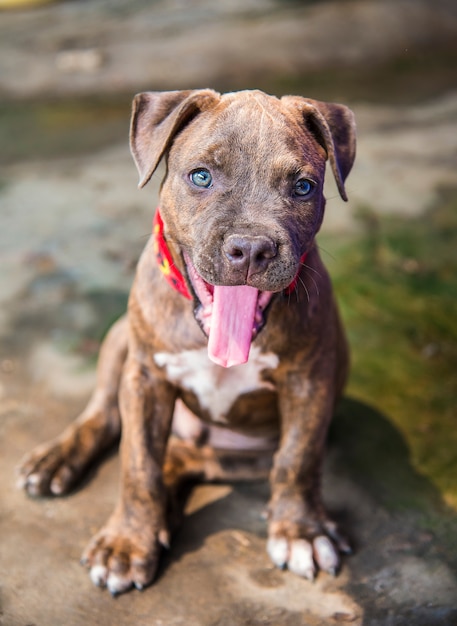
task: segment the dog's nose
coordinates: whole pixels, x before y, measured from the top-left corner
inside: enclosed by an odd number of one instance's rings
[[[223,250],[233,269],[237,271],[245,273],[247,276],[264,271],[267,267],[271,260],[275,258],[278,252],[277,247],[273,240],[266,236],[254,236],[233,234],[228,237],[223,246]]]

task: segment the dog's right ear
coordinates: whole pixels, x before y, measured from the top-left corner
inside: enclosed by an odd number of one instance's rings
[[[305,126],[326,151],[341,197],[346,201],[347,197],[344,185],[345,180],[351,169],[355,158],[356,148],[356,126],[353,112],[345,105],[323,102],[298,96],[284,96],[280,99],[286,106],[300,112],[301,120],[305,121]]]
[[[193,117],[198,113],[213,106],[221,98],[218,93],[210,89],[175,91],[167,92],[146,92],[136,95],[133,101],[132,114],[130,128],[130,149],[140,176],[139,187],[143,187],[150,179],[177,132]]]

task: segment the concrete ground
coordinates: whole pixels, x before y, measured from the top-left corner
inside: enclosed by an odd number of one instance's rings
[[[306,10],[291,3],[260,2],[113,2],[94,1],[89,13],[87,3],[66,2],[41,9],[0,15],[0,88],[8,115],[19,104],[10,126],[0,123],[0,137],[4,137],[0,190],[0,626],[78,626],[83,625],[194,626],[310,626],[340,624],[379,626],[450,626],[457,625],[456,512],[431,483],[412,468],[403,435],[376,408],[347,397],[336,419],[323,480],[326,505],[352,540],[355,550],[336,578],[321,573],[313,584],[272,567],[265,552],[265,523],[262,512],[269,493],[267,484],[197,486],[187,503],[186,518],[163,561],[156,583],[142,592],[134,591],[115,599],[93,586],[78,560],[85,544],[110,513],[117,495],[118,457],[114,450],[93,469],[82,487],[63,499],[31,499],[15,488],[15,466],[31,447],[59,433],[83,407],[94,381],[94,365],[101,335],[124,308],[136,261],[148,235],[160,176],[144,191],[136,191],[137,175],[126,144],[128,111],[115,124],[94,140],[90,117],[77,121],[84,138],[82,145],[48,146],[44,137],[38,147],[30,139],[74,123],[51,103],[37,110],[44,95],[64,96],[122,91],[226,82],[230,87],[233,68],[253,48],[252,61],[241,66],[248,81],[266,66],[283,73],[299,43],[300,30],[294,18],[299,14],[303,30],[322,23],[338,32],[341,56],[357,65],[367,49],[370,62],[381,62],[385,53],[379,36],[351,50],[351,38],[366,24],[389,24],[390,17],[379,2],[314,3]],[[358,160],[347,186],[351,201],[344,206],[329,183],[326,231],[335,235],[358,228],[354,215],[361,206],[370,205],[378,212],[420,215],[432,204],[441,185],[456,185],[457,95],[450,87],[417,102],[399,106],[353,101],[359,129]],[[347,416],[359,416],[374,426],[380,441],[387,441],[383,463],[430,503],[430,517],[406,505],[398,510],[383,506],[363,476],[353,476],[345,462]],[[455,13],[442,12],[449,4],[437,1],[431,22],[428,2],[391,4],[401,12],[410,9],[408,28],[402,33],[397,22],[392,47],[422,42],[426,23],[444,39],[455,29]],[[307,38],[298,61],[327,69],[339,59],[337,52],[315,58],[320,42],[312,46]],[[343,3],[351,9],[348,31],[338,31]],[[219,39],[234,56],[211,55]],[[145,47],[157,70],[137,61]],[[246,33],[241,49],[232,43],[238,32]],[[366,441],[368,451],[378,442]],[[277,54],[270,51],[273,36]]]

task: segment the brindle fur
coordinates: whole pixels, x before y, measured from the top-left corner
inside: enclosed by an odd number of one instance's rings
[[[322,192],[326,160],[329,160],[341,194],[345,199],[344,182],[355,157],[355,133],[352,113],[345,107],[294,97],[277,99],[257,91],[221,95],[211,90],[139,94],[134,101],[130,145],[144,186],[164,156],[168,168],[161,189],[160,203],[167,241],[177,266],[185,274],[182,252],[187,251],[200,275],[212,284],[239,284],[246,280],[221,252],[225,238],[232,233],[264,233],[277,243],[278,253],[262,270],[247,277],[250,286],[276,292],[268,311],[265,325],[253,343],[261,352],[278,356],[278,367],[261,372],[271,387],[236,397],[225,417],[227,427],[248,435],[280,439],[270,474],[269,537],[290,547],[297,538],[312,545],[316,538],[328,537],[336,548],[345,552],[347,546],[326,514],[321,497],[320,479],[327,429],[347,375],[348,353],[329,278],[313,241],[323,219],[325,201]],[[246,451],[239,465],[201,441],[193,444],[170,437],[175,402],[179,397],[208,425],[211,413],[200,405],[198,394],[167,380],[166,369],[158,366],[153,356],[159,352],[177,354],[206,347],[207,339],[194,319],[194,304],[171,289],[158,269],[151,240],[141,257],[130,296],[127,316],[117,322],[106,338],[100,355],[96,390],[85,411],[60,437],[30,453],[21,466],[22,483],[31,495],[66,494],[100,452],[115,441],[123,428],[120,447],[122,474],[120,496],[113,514],[85,551],[84,558],[96,583],[107,584],[114,593],[149,584],[155,575],[161,545],[168,545],[167,493],[185,473],[209,481],[264,476],[269,464],[260,452],[258,465]],[[290,184],[298,170],[316,182],[318,189],[309,201],[291,197]],[[213,190],[193,189],[186,178],[191,169],[204,166],[216,173]],[[327,568],[314,543],[315,561],[326,570],[335,569],[335,557]],[[283,295],[299,269],[299,279],[293,294]],[[308,249],[307,261],[300,267],[301,254]]]

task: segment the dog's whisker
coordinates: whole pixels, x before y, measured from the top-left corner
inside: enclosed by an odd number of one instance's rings
[[[293,290],[293,292],[289,291],[288,290],[287,299],[287,305],[289,306],[291,305],[291,301],[292,293],[295,293],[296,295],[296,286]]]
[[[308,304],[310,301],[310,295],[305,283],[301,278],[302,277],[298,276],[298,279],[304,288],[307,296]]]
[[[301,266],[307,269],[312,271],[320,277],[321,277],[321,273],[317,270],[304,262],[300,264],[302,265]]]
[[[312,275],[308,274],[307,273],[307,277],[314,283],[316,290],[316,291],[317,296],[321,296],[320,295],[318,284],[317,282]],[[308,268],[311,269],[313,268]]]
[[[297,304],[299,301],[299,292],[297,286],[295,286],[294,288],[294,292],[296,297]]]

